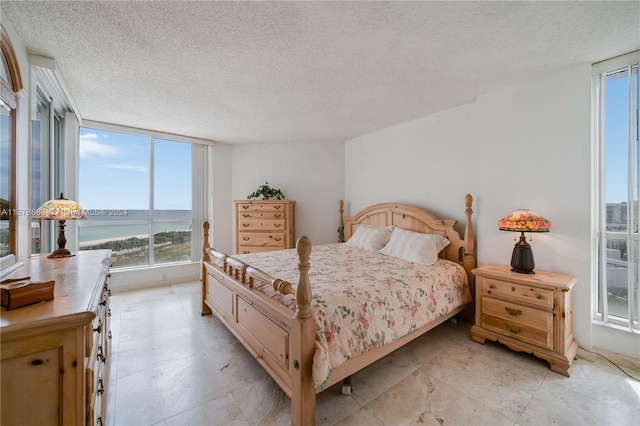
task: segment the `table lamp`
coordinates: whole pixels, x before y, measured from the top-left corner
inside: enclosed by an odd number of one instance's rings
[[[84,219],[86,216],[83,208],[76,202],[65,198],[61,192],[60,197],[47,201],[40,206],[38,218],[44,220],[59,220],[59,230],[57,242],[58,248],[46,257],[51,258],[61,258],[75,256],[69,250],[65,248],[66,242],[64,231],[66,220],[71,220]]]
[[[524,274],[534,274],[535,263],[531,247],[527,242],[524,232],[549,232],[552,225],[550,221],[535,213],[526,209],[519,209],[499,220],[498,224],[500,230],[521,232],[520,240],[515,245],[512,256],[511,263],[511,271]]]

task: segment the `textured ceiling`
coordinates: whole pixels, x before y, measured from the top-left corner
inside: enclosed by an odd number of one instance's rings
[[[1,1],[2,19],[7,18],[30,52],[54,58],[65,80],[82,118],[231,143],[346,140],[474,100],[478,95],[575,64],[596,62],[640,48],[640,1],[629,2],[295,2],[218,2],[206,1],[63,2]]]

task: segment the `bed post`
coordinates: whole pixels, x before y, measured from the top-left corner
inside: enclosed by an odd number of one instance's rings
[[[340,243],[344,242],[344,220],[343,216],[344,210],[344,201],[340,199],[339,204],[339,217],[338,238],[338,243]]]
[[[292,343],[291,356],[293,368],[292,372],[291,421],[292,425],[302,426],[315,425],[315,390],[312,375],[312,362],[315,349],[315,322],[311,313],[311,301],[312,295],[308,272],[310,268],[309,260],[311,249],[311,244],[308,237],[302,236],[296,244],[299,261],[298,267],[300,272],[298,286],[296,292],[296,299],[297,307],[291,333]]]
[[[206,304],[204,300],[206,295],[206,269],[204,265],[204,261],[211,261],[209,254],[206,250],[210,247],[209,242],[209,233],[210,225],[208,221],[204,221],[202,226],[203,226],[202,258],[201,263],[201,281],[202,285],[201,294],[201,312],[200,312],[202,316],[212,314],[211,308]]]
[[[472,208],[473,198],[471,194],[466,194],[465,199],[465,208],[466,222],[464,236],[464,243],[462,264],[466,271],[468,276],[469,284],[473,299],[475,301],[475,275],[471,272],[476,266],[476,262],[474,252],[475,247],[473,233],[471,218],[473,212]],[[467,309],[462,313],[462,317],[466,322],[473,323],[475,315],[475,308],[472,303],[472,307]]]

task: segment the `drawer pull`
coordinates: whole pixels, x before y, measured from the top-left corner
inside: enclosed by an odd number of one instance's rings
[[[507,330],[510,332],[517,334],[521,332],[521,329],[518,327],[513,327],[509,325],[507,325]]]
[[[244,227],[247,227],[251,225],[247,223],[242,223],[243,228]]]
[[[275,214],[274,216],[275,218],[279,218],[283,215],[279,214]]]
[[[279,224],[274,224],[274,227],[277,228],[281,227],[283,225]]]
[[[250,237],[243,237],[244,242],[245,241],[249,241],[250,239]]]
[[[514,316],[518,316],[522,314],[522,311],[520,310],[507,307],[505,307],[505,311],[511,315]]]
[[[247,209],[250,207],[247,205],[243,205],[242,207],[243,209]]]
[[[251,253],[247,250],[244,250],[243,253],[244,254],[248,254]]]
[[[245,218],[251,217],[251,215],[249,214],[243,214],[242,216]]]
[[[515,289],[517,288],[513,287],[510,289],[515,292],[517,290]]]
[[[281,206],[279,205],[275,205],[274,208],[275,209],[277,210],[281,208]]]
[[[283,239],[280,237],[275,237],[274,240],[276,241],[280,241]]]
[[[543,297],[541,294],[537,294],[536,297],[536,298],[540,300],[544,298]]]
[[[495,287],[495,285],[491,284],[489,286],[490,289],[494,289]]]
[[[94,332],[101,333],[102,329],[101,324],[99,324],[98,327],[93,329]]]
[[[103,353],[102,346],[99,346],[97,350],[97,358],[98,360],[103,362],[103,364],[106,360],[106,359]]]

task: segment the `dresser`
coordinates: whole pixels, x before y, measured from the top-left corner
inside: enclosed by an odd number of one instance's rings
[[[110,311],[109,304],[110,289],[108,284],[111,251],[107,250],[79,251],[75,257],[48,259],[46,254],[33,257],[25,261],[23,266],[2,279],[30,276],[33,282],[55,280],[54,299],[7,311],[3,306],[0,318],[1,368],[1,424],[6,425],[105,425],[106,389],[108,381],[111,335],[109,328]]]
[[[295,247],[295,228],[294,213],[295,201],[289,200],[240,200],[234,202],[235,206],[236,226],[236,253],[240,254],[261,252],[286,249]]]
[[[535,274],[522,274],[510,271],[510,266],[490,264],[472,270],[476,278],[476,290],[475,301],[476,307],[475,324],[471,329],[471,339],[482,344],[486,339],[499,342],[514,350],[529,353],[548,362],[552,370],[567,376],[570,375],[572,362],[576,356],[578,345],[573,336],[573,318],[572,291],[577,279],[573,276],[535,270]]]

